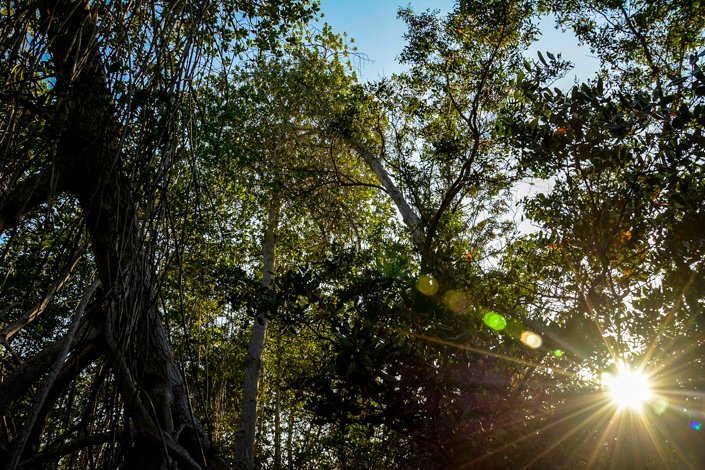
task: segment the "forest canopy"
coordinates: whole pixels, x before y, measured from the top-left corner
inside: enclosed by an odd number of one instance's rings
[[[705,418],[705,7],[701,1],[633,0],[459,0],[449,12],[400,7],[405,43],[398,56],[403,72],[362,83],[354,65],[362,58],[346,35],[322,21],[321,7],[315,0],[95,0],[27,0],[0,3],[0,467],[10,469],[400,469],[664,469],[705,467],[701,428]],[[535,55],[527,52],[540,36],[539,22],[549,16],[600,60],[595,75],[558,87],[574,66],[562,56],[560,43]],[[520,189],[538,182],[547,188],[519,198]]]

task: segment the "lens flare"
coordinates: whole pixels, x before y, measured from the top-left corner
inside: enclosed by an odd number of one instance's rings
[[[608,373],[603,374],[603,381],[610,394],[612,402],[621,409],[640,410],[642,405],[653,396],[648,378],[642,372],[622,367],[616,376]]]
[[[520,340],[521,342],[530,348],[535,349],[539,348],[542,344],[542,340],[541,336],[533,332],[529,331],[525,331],[521,333]]]
[[[423,275],[417,280],[416,285],[417,290],[423,294],[427,296],[433,296],[438,292],[439,288],[439,284],[437,280],[433,276],[429,275]]]
[[[469,308],[470,310],[471,302],[470,295],[465,292],[457,290],[450,290],[444,297],[444,301],[448,308],[455,313],[460,314],[468,312]]]
[[[507,321],[503,316],[498,313],[494,312],[487,312],[483,318],[483,322],[490,328],[496,331],[500,331],[504,329],[507,325]]]

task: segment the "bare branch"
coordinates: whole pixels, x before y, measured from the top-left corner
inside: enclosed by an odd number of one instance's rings
[[[0,200],[0,233],[15,226],[25,215],[41,204],[49,201],[52,196],[61,192],[58,181],[52,168],[48,168],[41,172],[31,177],[26,180],[12,193]]]
[[[83,254],[78,254],[66,269],[62,275],[53,283],[49,290],[39,302],[26,312],[21,317],[11,324],[0,330],[0,343],[7,348],[15,335],[23,328],[33,322],[37,317],[43,313],[48,306],[58,290],[60,290],[65,283],[69,278],[70,274],[80,259]]]
[[[392,199],[400,213],[404,222],[411,233],[414,244],[420,249],[423,249],[425,237],[423,233],[423,224],[421,219],[414,211],[408,203],[401,192],[391,178],[379,159],[361,143],[352,139],[346,139],[348,143],[358,152],[373,170],[381,184]]]
[[[85,292],[76,309],[74,316],[67,332],[61,342],[61,348],[58,355],[53,362],[53,366],[49,371],[42,384],[40,390],[35,399],[28,417],[22,430],[11,446],[10,450],[10,454],[5,464],[9,470],[14,470],[18,465],[26,444],[28,438],[32,431],[34,424],[42,409],[47,396],[61,369],[60,365],[64,362],[67,356],[83,315],[93,294],[101,281],[96,279],[90,285]]]
[[[14,401],[25,395],[31,386],[40,380],[42,376],[46,374],[60,352],[64,339],[60,339],[47,346],[38,353],[26,360],[15,370],[0,382],[0,415],[4,414],[8,406]],[[78,368],[73,359],[83,362],[80,358],[87,354],[91,357],[96,357],[94,344],[99,333],[92,323],[86,321],[93,313],[88,313],[83,317],[84,321],[75,337],[74,346],[79,342],[83,345],[81,350],[66,363],[65,367],[69,367],[74,371]],[[56,382],[62,382],[63,371]]]
[[[81,449],[98,445],[113,441],[117,439],[133,439],[137,436],[135,432],[128,433],[122,428],[117,430],[85,436],[79,437],[71,441],[55,445],[27,460],[23,461],[19,464],[19,469],[24,469],[37,468],[38,465],[57,460],[63,456],[71,454]]]

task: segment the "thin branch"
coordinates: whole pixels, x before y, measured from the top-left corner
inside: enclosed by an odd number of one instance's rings
[[[39,392],[35,398],[34,402],[21,432],[11,446],[10,450],[10,454],[6,462],[6,468],[10,470],[16,469],[25,447],[27,440],[31,433],[35,422],[43,407],[48,394],[61,369],[61,365],[65,360],[68,354],[75,335],[80,324],[80,321],[93,294],[101,281],[95,279],[86,290],[76,309],[74,316],[67,332],[62,340],[62,345],[59,354],[55,359],[47,377],[45,377]]]
[[[84,448],[91,447],[113,441],[116,435],[120,438],[134,440],[137,433],[133,431],[129,433],[124,429],[114,431],[110,431],[77,438],[69,442],[55,445],[27,460],[23,461],[19,464],[19,469],[27,469],[36,468],[41,464],[54,461],[63,456],[71,454]]]
[[[37,317],[43,313],[48,306],[58,290],[60,290],[68,279],[71,273],[81,258],[82,253],[79,253],[65,270],[63,274],[56,280],[49,290],[40,301],[27,311],[21,317],[11,324],[0,330],[0,343],[7,348],[15,335],[25,327],[34,321]]]
[[[39,352],[25,361],[9,375],[0,382],[0,416],[4,414],[8,406],[14,401],[25,395],[28,389],[35,383],[47,372],[61,350],[63,339],[59,339],[45,347]],[[84,321],[79,330],[79,334],[75,337],[73,347],[79,340],[90,348],[100,334],[93,324]],[[84,320],[92,316],[91,308],[88,313],[83,316]],[[76,359],[85,353],[82,351],[77,353]],[[66,365],[70,365],[73,361],[70,359]],[[62,380],[60,375],[57,381]]]
[[[655,62],[649,46],[644,36],[636,27],[633,22],[631,17],[623,5],[620,5],[620,9],[625,20],[627,26],[632,33],[637,39],[643,50],[645,58],[651,70],[656,81],[657,90],[662,94],[662,85],[660,77],[660,70]]]
[[[61,192],[53,169],[51,167],[29,178],[19,185],[18,189],[9,195],[4,197],[0,201],[0,233],[15,226],[24,216],[36,207],[41,204],[49,201],[52,196]]]

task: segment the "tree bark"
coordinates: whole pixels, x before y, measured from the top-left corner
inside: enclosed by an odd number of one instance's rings
[[[0,208],[0,230],[13,225],[36,206],[54,195],[67,192],[77,199],[82,210],[100,282],[103,286],[101,332],[108,351],[108,361],[113,367],[119,392],[126,404],[128,419],[135,425],[137,437],[127,463],[136,468],[226,468],[223,459],[215,450],[191,412],[181,372],[173,356],[157,307],[150,264],[144,250],[146,242],[140,231],[136,197],[123,166],[119,126],[113,113],[112,96],[108,88],[96,34],[96,17],[87,0],[45,0],[37,5],[44,22],[43,29],[56,73],[53,92],[57,95],[56,118],[52,125],[58,133],[55,154],[46,158],[45,168],[19,188]],[[65,355],[63,348],[54,348],[52,357]],[[8,463],[14,465],[19,454],[15,452]],[[18,448],[24,447],[21,439],[12,443]]]
[[[413,243],[420,253],[422,252],[426,243],[426,236],[424,233],[424,225],[420,216],[416,214],[392,179],[382,163],[369,149],[359,142],[348,140],[348,142],[359,154],[375,173],[379,182],[392,199],[400,214],[412,237]]]
[[[276,356],[275,387],[275,422],[274,445],[274,469],[279,470],[282,468],[281,449],[281,371],[281,352],[280,348],[281,344],[281,336],[277,336],[275,351]]]
[[[252,334],[245,363],[245,374],[242,395],[242,407],[237,434],[236,447],[236,461],[239,468],[250,470],[254,465],[254,455],[257,415],[257,392],[261,371],[267,324],[267,315],[265,311],[254,318]],[[263,264],[262,285],[266,288],[271,288],[274,276],[276,233],[278,225],[281,202],[279,196],[275,196],[270,207],[262,245],[263,255]]]

